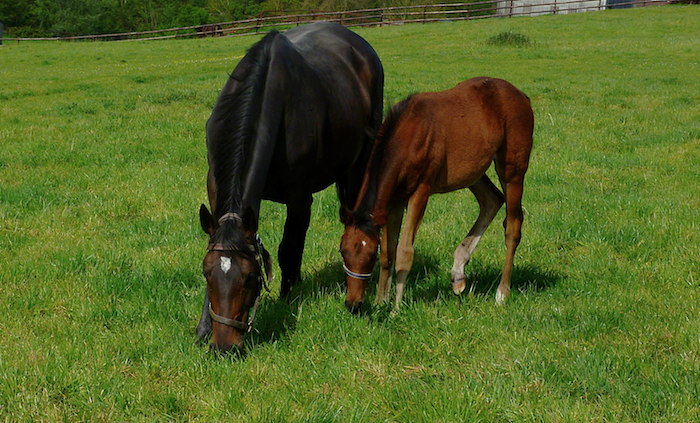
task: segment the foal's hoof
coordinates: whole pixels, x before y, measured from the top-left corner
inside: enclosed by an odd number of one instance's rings
[[[499,290],[497,290],[495,299],[495,303],[498,307],[499,306],[503,305],[508,295],[507,291],[505,294],[503,293]]]
[[[453,281],[452,284],[453,291],[455,295],[459,295],[465,290],[466,286],[466,279],[459,279],[461,280]]]

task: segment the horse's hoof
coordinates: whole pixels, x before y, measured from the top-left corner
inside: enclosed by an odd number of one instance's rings
[[[460,295],[466,288],[466,279],[459,279],[461,280],[454,281],[452,282],[452,286],[454,294],[456,295]]]

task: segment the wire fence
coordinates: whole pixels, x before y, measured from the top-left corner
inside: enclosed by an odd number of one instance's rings
[[[281,30],[316,21],[329,21],[352,27],[399,25],[410,23],[427,23],[443,21],[455,21],[490,18],[504,18],[550,14],[563,14],[668,4],[671,0],[487,0],[474,2],[391,7],[329,12],[325,11],[263,12],[257,17],[249,19],[211,24],[156,30],[110,34],[39,38],[0,38],[0,42],[17,41],[139,41],[211,36],[218,37],[244,36],[265,33],[275,29]]]

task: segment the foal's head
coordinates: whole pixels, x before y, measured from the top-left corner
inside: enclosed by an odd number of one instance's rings
[[[342,207],[340,213],[341,222],[345,224],[345,231],[341,239],[340,252],[343,258],[346,276],[347,294],[345,305],[348,310],[354,314],[360,311],[364,302],[365,291],[377,259],[380,239],[378,229],[374,224],[369,216],[354,212]]]
[[[209,299],[209,313],[213,321],[212,330],[211,349],[225,353],[233,347],[242,348],[244,335],[249,331],[252,324],[249,320],[251,313],[254,315],[264,282],[263,272],[267,272],[269,278],[271,269],[269,253],[264,249],[256,236],[256,223],[252,213],[244,213],[243,218],[236,214],[228,213],[216,222],[204,205],[200,209],[200,220],[202,227],[210,236],[208,251],[203,260],[203,271],[207,281],[207,291]]]

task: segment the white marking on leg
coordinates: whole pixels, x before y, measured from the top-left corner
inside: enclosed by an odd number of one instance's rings
[[[506,295],[504,294],[499,290],[497,290],[496,295],[496,305],[502,305],[504,302],[506,298]]]
[[[230,270],[231,266],[231,258],[230,258],[222,256],[220,258],[220,264],[222,271],[226,274]]]

